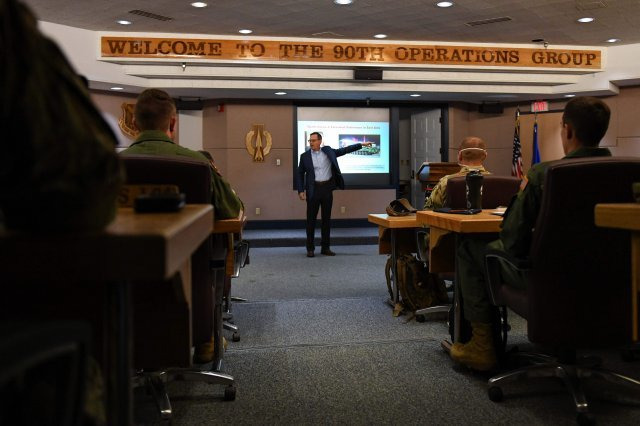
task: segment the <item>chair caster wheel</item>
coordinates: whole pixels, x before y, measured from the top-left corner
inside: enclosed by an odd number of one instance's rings
[[[416,318],[416,322],[422,323],[426,321],[426,319],[424,315],[416,315],[415,320]]]
[[[227,387],[226,387],[224,391],[224,400],[227,401],[234,401],[236,397],[236,387],[232,385]]]
[[[586,426],[595,425],[595,418],[593,414],[589,413],[578,413],[576,417],[577,423],[582,426]]]
[[[240,340],[241,339],[239,334],[237,333],[233,333],[232,336],[232,341],[235,342],[239,342]]]
[[[620,352],[622,360],[626,362],[632,362],[637,360],[640,359],[640,348],[636,347],[629,347],[622,349]]]
[[[500,387],[494,386],[493,386],[488,389],[488,396],[491,401],[496,402],[501,402],[503,399],[503,393]]]

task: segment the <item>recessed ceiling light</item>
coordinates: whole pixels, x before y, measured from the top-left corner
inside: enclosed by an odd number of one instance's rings
[[[437,7],[446,8],[453,6],[453,2],[447,1],[443,1],[436,3],[436,5]]]
[[[287,94],[287,92],[281,91],[277,92],[275,92],[275,95],[282,96]]]
[[[115,86],[113,87],[111,87],[110,90],[116,91],[120,91],[125,89],[123,87]]]
[[[611,38],[607,40],[606,41],[606,42],[611,43],[615,43],[620,41],[620,39],[616,38]]]
[[[377,34],[373,36],[375,37],[374,38],[382,39],[387,38],[387,35],[385,34]]]
[[[120,20],[116,21],[118,24],[123,25],[131,25],[132,23],[131,21],[125,20]]]
[[[353,0],[334,0],[334,3],[338,5],[348,5],[353,3]]]
[[[569,98],[575,97],[575,94],[568,94],[564,95],[564,97]]]
[[[203,8],[207,6],[207,3],[203,2],[194,2],[190,5],[196,8]]]
[[[581,23],[589,23],[594,21],[594,18],[592,17],[582,17],[584,18],[579,18],[577,21]]]
[[[240,29],[238,32],[242,34],[251,34],[253,31],[249,29]]]
[[[422,94],[417,94],[413,93],[415,94],[411,94],[408,96],[413,97],[420,97],[421,95]]]

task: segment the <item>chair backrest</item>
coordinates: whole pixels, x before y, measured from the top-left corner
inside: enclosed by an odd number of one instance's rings
[[[640,181],[640,158],[599,157],[563,160],[550,165],[546,173],[541,207],[533,235],[530,255],[532,270],[527,291],[529,304],[528,315],[528,337],[532,342],[551,345],[567,345],[575,348],[613,345],[627,342],[631,339],[630,236],[627,231],[596,227],[594,221],[594,206],[599,203],[617,203],[632,202],[632,182]]]
[[[121,155],[126,174],[126,185],[177,185],[180,192],[184,193],[187,203],[207,204],[212,202],[211,170],[209,164],[203,161],[186,157],[134,154],[126,154]],[[193,324],[193,341],[198,342],[209,341],[212,334],[213,320],[212,307],[205,305],[214,303],[210,288],[213,281],[213,274],[210,267],[211,260],[214,256],[214,247],[220,246],[215,237],[211,237],[200,246],[192,255],[191,262],[192,300],[199,299],[201,303],[193,303],[193,318],[202,318],[197,324]],[[144,367],[155,366],[159,364],[149,364],[162,360],[137,349],[141,345],[136,345],[136,362],[145,362]],[[174,361],[167,355],[167,360]]]
[[[86,423],[84,413],[91,330],[87,324],[80,322],[48,321],[44,323],[35,322],[25,323],[7,323],[0,326],[0,421],[4,424],[42,424],[80,425]]]
[[[177,185],[180,191],[186,195],[186,203],[199,203],[204,204],[211,203],[212,198],[211,177],[211,171],[208,163],[187,157],[132,154],[122,154],[122,158],[126,173],[126,184],[169,185]]]
[[[521,181],[519,178],[511,176],[483,175],[482,200],[482,209],[492,209],[501,206],[508,206],[513,196],[518,192]],[[448,178],[445,205],[445,207],[450,207],[456,209],[462,209],[466,208],[466,176]]]

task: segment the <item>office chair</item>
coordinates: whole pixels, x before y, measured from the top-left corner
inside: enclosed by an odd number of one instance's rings
[[[214,348],[213,370],[206,371],[191,367],[191,359],[159,357],[158,351],[147,351],[148,357],[136,350],[136,362],[141,368],[158,367],[166,367],[162,362],[176,363],[189,366],[186,368],[170,368],[149,374],[138,375],[134,380],[135,385],[148,385],[154,395],[162,417],[168,419],[171,415],[171,406],[163,384],[170,380],[201,381],[211,384],[225,385],[224,400],[234,400],[236,391],[233,377],[220,372],[223,351],[222,332],[222,287],[224,283],[224,260],[226,256],[226,247],[220,234],[213,234],[210,238],[204,242],[192,256],[191,261],[193,316],[199,323],[193,325],[193,341],[198,342],[205,342],[210,340],[213,333]],[[208,163],[187,157],[125,154],[121,156],[125,168],[127,185],[176,185],[180,192],[184,193],[187,203],[210,204],[212,199],[211,172]],[[167,342],[157,339],[151,344],[165,346]],[[174,337],[179,340],[179,344],[184,344],[184,334]],[[188,330],[184,333],[188,336]]]
[[[237,342],[241,339],[237,325],[233,324],[233,315],[231,311],[231,306],[233,301],[238,302],[247,302],[247,299],[235,296],[231,296],[231,279],[239,277],[240,269],[245,267],[245,265],[249,263],[249,241],[241,239],[241,234],[236,234],[234,237],[233,251],[234,249],[234,258],[233,273],[229,276],[225,276],[225,283],[223,299],[224,300],[223,317],[223,327],[224,329],[232,332],[232,341]],[[238,236],[239,240],[235,240],[236,235]]]
[[[519,190],[521,179],[511,176],[483,175],[482,204],[482,209],[493,209],[500,206],[508,206],[512,198]],[[445,207],[450,207],[456,209],[466,209],[466,176],[461,176],[448,179],[445,203]]]
[[[416,231],[416,256],[418,260],[426,264],[429,262],[428,255],[428,240],[429,234],[427,230],[423,229]],[[423,322],[425,319],[424,315],[439,313],[448,313],[451,307],[451,303],[444,303],[416,310],[414,314],[418,322]],[[441,279],[452,282],[452,274],[444,276],[439,273]],[[447,290],[450,301],[452,297],[452,290],[448,285]]]
[[[85,423],[84,412],[88,358],[91,333],[89,325],[79,322],[59,321],[44,323],[4,323],[0,328],[0,424],[13,425],[23,424],[54,425],[80,425]]]
[[[551,164],[546,173],[542,203],[531,242],[530,257],[525,260],[512,258],[507,253],[495,250],[489,252],[486,257],[487,277],[492,303],[497,306],[506,306],[527,320],[527,336],[531,343],[558,350],[559,358],[542,355],[529,357],[535,360],[533,365],[492,377],[488,383],[489,398],[495,402],[503,399],[502,386],[514,380],[533,377],[556,377],[561,379],[573,396],[579,423],[590,424],[593,420],[579,379],[594,377],[634,386],[640,391],[640,382],[598,367],[593,368],[576,361],[576,350],[600,347],[621,346],[631,342],[630,273],[630,237],[625,231],[595,227],[594,221],[594,206],[598,203],[613,203],[632,202],[631,182],[640,180],[640,158],[627,158],[601,157],[564,160]],[[502,261],[523,272],[527,280],[527,290],[519,290],[503,283],[500,271]]]

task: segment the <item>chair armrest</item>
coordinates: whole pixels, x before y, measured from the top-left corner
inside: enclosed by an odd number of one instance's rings
[[[417,252],[416,252],[418,260],[424,263],[428,263],[428,255],[429,247],[428,243],[429,233],[428,229],[422,229],[416,231],[416,248]]]
[[[531,268],[531,263],[529,259],[524,259],[513,256],[503,250],[495,249],[488,249],[485,254],[485,267],[488,290],[492,304],[496,306],[502,306],[506,304],[501,295],[501,289],[504,284],[502,279],[501,270],[501,263],[506,263],[515,269],[524,273],[528,272]]]
[[[524,272],[531,269],[531,261],[528,259],[518,258],[514,256],[503,250],[495,249],[487,249],[485,253],[485,258],[488,262],[490,257],[492,262],[497,261],[494,259],[500,259],[503,261],[508,263],[516,269]]]

